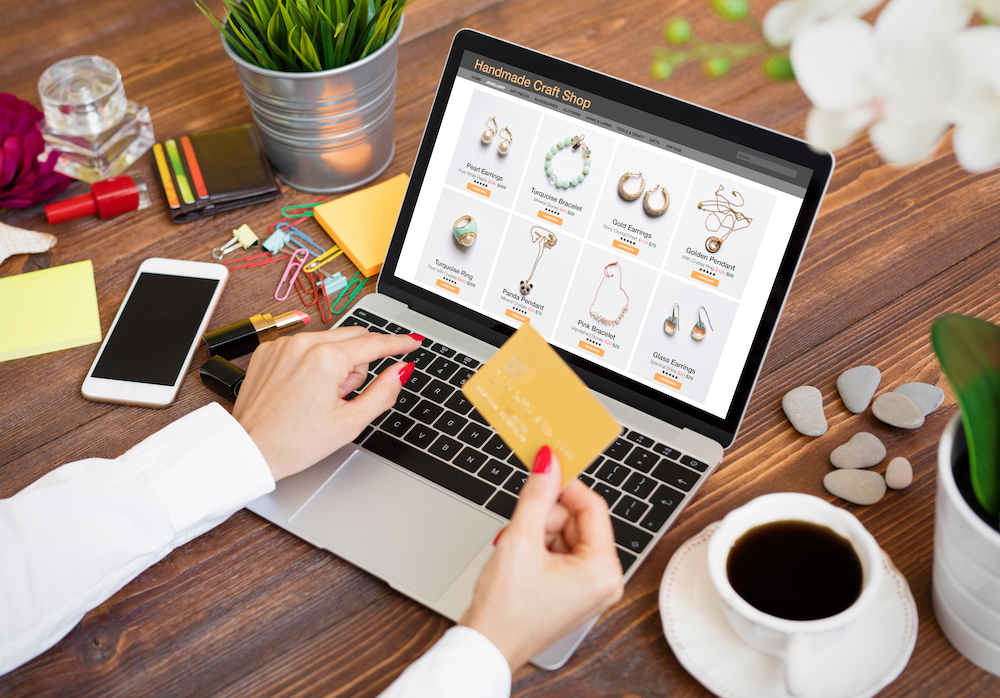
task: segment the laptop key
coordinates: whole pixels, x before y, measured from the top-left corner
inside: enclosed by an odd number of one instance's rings
[[[459,369],[449,381],[449,383],[458,387],[462,387],[471,377],[474,373],[474,371],[467,369]]]
[[[375,432],[366,440],[365,447],[371,452],[395,463],[401,467],[479,505],[485,504],[496,490],[492,485],[445,463],[440,460],[386,434]]]
[[[655,443],[655,440],[645,435],[635,431],[629,431],[625,438],[637,444],[646,448],[652,448]]]
[[[494,434],[493,436],[483,449],[488,454],[502,460],[506,459],[511,454],[511,450],[506,445],[498,434]]]
[[[444,412],[442,407],[424,399],[410,413],[411,416],[427,424],[431,424]]]
[[[349,317],[339,326],[343,327],[358,326],[366,329],[370,326],[365,322],[355,317]]]
[[[494,459],[490,459],[484,467],[479,472],[479,476],[495,484],[499,485],[503,484],[512,471],[511,467]]]
[[[485,426],[489,426],[488,422],[477,410],[473,409],[469,416],[472,419],[476,421]]]
[[[463,447],[458,441],[444,435],[440,435],[437,439],[428,449],[429,452],[445,460],[449,461],[457,455]]]
[[[692,468],[700,472],[704,472],[707,468],[707,464],[697,460],[692,457],[686,455],[682,455],[679,460],[682,464]]]
[[[354,439],[354,444],[361,444],[374,430],[372,426],[367,426],[358,437]]]
[[[447,410],[436,422],[434,426],[450,436],[456,436],[463,428],[467,424],[467,420]]]
[[[409,329],[395,323],[390,323],[385,326],[385,330],[390,333],[395,334],[410,334],[411,332]]]
[[[379,427],[387,432],[401,438],[413,425],[415,421],[403,415],[395,414],[391,414],[389,418],[384,421]]]
[[[618,491],[603,482],[598,481],[593,486],[593,491],[605,498],[608,504],[609,508],[614,505],[620,495]]]
[[[454,392],[454,388],[451,387],[439,380],[433,380],[421,391],[421,395],[437,403],[442,403]]]
[[[455,393],[445,402],[445,406],[450,409],[459,414],[464,415],[468,413],[473,405],[469,402],[460,391]]]
[[[400,391],[395,404],[395,408],[402,413],[406,413],[416,405],[420,398],[408,390],[404,389]]]
[[[443,380],[447,380],[455,373],[458,368],[458,364],[448,359],[441,357],[437,357],[427,369],[427,372],[433,376]]]
[[[479,367],[482,364],[477,360],[464,354],[457,354],[454,358],[457,363],[468,368],[475,369]]]
[[[636,524],[650,506],[630,496],[625,495],[615,508],[614,513]]]
[[[475,422],[470,422],[458,436],[459,439],[466,443],[476,447],[480,447],[486,442],[490,435],[491,431],[487,428]]]
[[[382,359],[378,361],[375,368],[371,370],[377,375],[379,375],[385,370],[396,363],[395,359],[391,357],[387,357],[389,358]]]
[[[391,410],[387,410],[374,419],[371,423],[372,426],[376,426],[382,422],[386,418],[391,414]]]
[[[653,478],[637,473],[633,473],[622,487],[623,490],[641,499],[646,499],[655,488],[658,483]]]
[[[600,469],[597,473],[597,477],[602,480],[616,486],[620,486],[631,472],[625,467],[612,461],[607,461]]]
[[[623,574],[627,572],[637,558],[636,556],[619,548],[615,547],[623,570]]]
[[[424,373],[418,371],[414,371],[404,387],[408,388],[414,392],[418,392],[425,387],[430,380],[430,377]]]
[[[581,481],[588,487],[592,487],[595,482],[593,478],[585,474],[580,474],[577,478]]]
[[[512,516],[517,503],[517,499],[504,491],[498,491],[486,505],[487,509],[509,520]]]
[[[652,539],[652,535],[621,520],[616,518],[612,518],[612,524],[616,543],[627,550],[636,554],[641,553]]]
[[[527,472],[528,468],[524,465],[516,455],[512,453],[507,459],[507,462],[519,469]]]
[[[431,364],[435,357],[435,355],[428,349],[420,348],[403,357],[403,362],[413,362],[418,369],[425,369]]]
[[[683,498],[682,494],[662,484],[651,499],[652,508],[640,524],[643,528],[653,532],[658,531],[664,524],[677,507]]]
[[[586,468],[585,472],[591,474],[595,474],[605,459],[599,455],[592,464]]]
[[[518,494],[526,481],[528,474],[519,471],[515,471],[513,475],[509,479],[504,486],[505,489],[515,494]]]
[[[425,425],[418,423],[405,435],[404,440],[420,448],[426,448],[430,446],[439,435],[436,431]]]
[[[629,455],[625,458],[624,462],[628,465],[647,474],[658,462],[660,457],[640,446],[636,446]]]
[[[440,343],[435,343],[431,346],[431,350],[447,358],[455,357],[456,351]]]
[[[667,460],[663,460],[651,474],[659,480],[686,492],[690,490],[699,478],[699,474]]]
[[[374,314],[367,310],[359,308],[355,308],[353,312],[353,316],[357,317],[372,325],[375,325],[379,327],[385,327],[388,321]]]
[[[623,460],[628,453],[632,446],[630,443],[619,437],[604,453],[609,456],[618,460]]]
[[[488,456],[482,452],[466,447],[453,462],[460,467],[471,472],[476,472],[487,462]]]
[[[653,447],[653,451],[665,457],[675,461],[680,457],[681,453],[678,451],[664,444],[658,444]]]

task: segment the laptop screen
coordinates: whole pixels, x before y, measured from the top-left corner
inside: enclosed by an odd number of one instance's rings
[[[396,278],[510,329],[530,321],[555,347],[606,377],[722,420],[732,416],[733,404],[809,187],[814,170],[672,119],[669,111],[656,112],[588,91],[586,87],[465,49],[461,54],[394,271]]]

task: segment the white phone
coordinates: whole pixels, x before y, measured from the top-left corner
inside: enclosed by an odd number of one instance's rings
[[[142,263],[82,385],[82,395],[89,400],[161,408],[172,404],[190,364],[199,339],[205,331],[228,278],[229,271],[223,264],[152,258]]]

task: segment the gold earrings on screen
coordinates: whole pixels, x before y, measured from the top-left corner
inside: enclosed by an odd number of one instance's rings
[[[643,209],[646,214],[651,217],[658,217],[664,214],[670,206],[670,196],[666,188],[658,184],[643,194],[645,187],[645,180],[642,172],[630,172],[623,173],[618,182],[618,193],[621,199],[628,201],[634,201],[643,195]],[[655,208],[649,204],[650,196],[658,189],[662,191],[664,199],[663,205],[659,208]],[[634,193],[626,190],[625,185],[627,180],[632,177],[640,177],[640,187]]]

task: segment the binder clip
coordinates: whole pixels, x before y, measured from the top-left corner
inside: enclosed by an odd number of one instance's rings
[[[232,239],[222,246],[214,248],[211,253],[214,260],[221,260],[225,254],[233,251],[241,246],[245,250],[259,243],[258,237],[250,228],[247,224],[243,224],[232,232]]]

